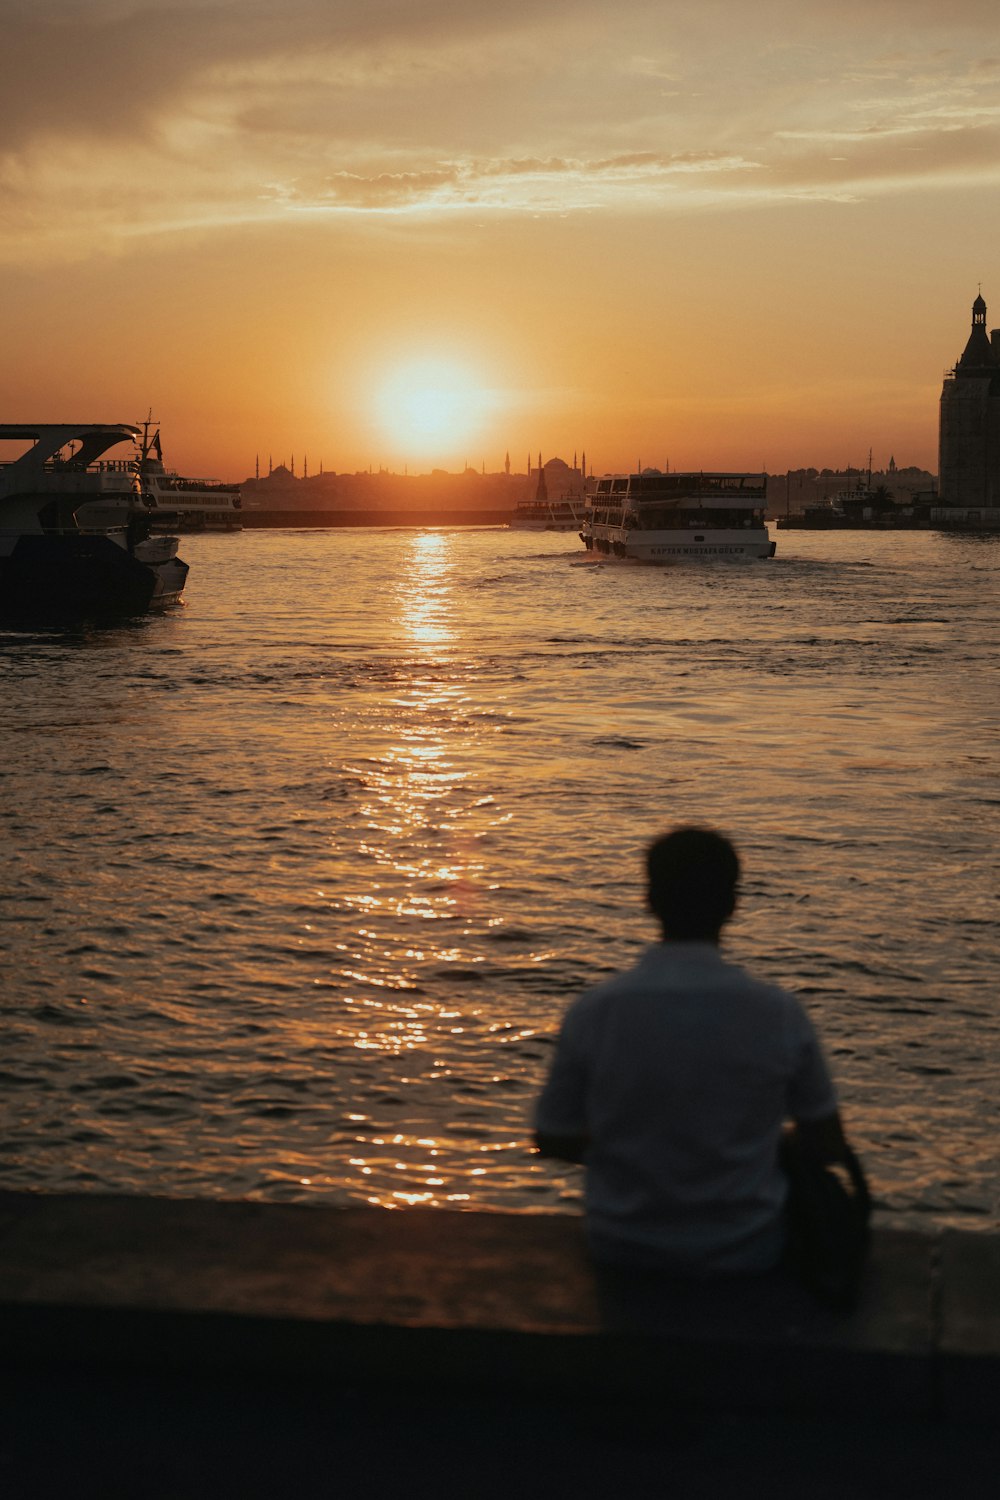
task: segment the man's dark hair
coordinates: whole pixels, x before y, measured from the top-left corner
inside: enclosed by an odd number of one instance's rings
[[[728,839],[713,830],[694,826],[679,827],[654,841],[647,851],[648,902],[651,910],[659,919],[666,939],[694,941],[715,940],[735,908],[740,862],[735,849]]]

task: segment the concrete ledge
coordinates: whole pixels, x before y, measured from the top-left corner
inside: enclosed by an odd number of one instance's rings
[[[941,1242],[941,1304],[939,1350],[941,1406],[947,1414],[995,1423],[1000,1409],[1000,1240],[997,1236],[946,1231]]]
[[[578,1219],[563,1217],[112,1197],[0,1193],[0,1316],[3,1361],[11,1368],[254,1372],[425,1389],[435,1383],[453,1388],[666,1400],[676,1407],[984,1419],[996,1409],[1000,1323],[998,1246],[992,1237],[949,1233],[943,1239],[892,1231],[878,1233],[865,1294],[855,1315],[838,1319],[793,1290],[762,1287],[752,1303],[744,1293],[668,1288],[654,1297],[599,1285],[584,1252]]]

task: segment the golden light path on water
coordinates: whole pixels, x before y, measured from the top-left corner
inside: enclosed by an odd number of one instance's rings
[[[379,770],[366,769],[367,800],[361,804],[371,835],[361,848],[390,879],[373,880],[371,891],[354,896],[357,941],[369,951],[365,971],[347,967],[339,971],[349,987],[342,999],[365,1015],[352,1044],[358,1050],[400,1058],[399,1081],[404,1088],[413,1081],[405,1069],[433,1045],[427,1024],[429,1016],[454,1039],[463,1036],[462,1011],[399,996],[420,991],[415,964],[458,965],[467,959],[463,949],[436,938],[437,925],[461,919],[485,884],[485,863],[476,854],[476,838],[462,836],[448,802],[468,776],[453,759],[456,737],[463,734],[462,708],[467,696],[455,685],[445,687],[416,673],[404,694],[392,697],[386,706],[408,727],[398,742],[387,747]],[[347,1159],[362,1179],[397,1174],[407,1185],[366,1193],[367,1202],[383,1207],[461,1205],[471,1201],[465,1178],[485,1175],[487,1168],[466,1165],[469,1153],[524,1149],[524,1139],[502,1143],[460,1142],[461,1167],[450,1166],[451,1151],[441,1137],[396,1133],[389,1137],[365,1130],[369,1116],[355,1113],[357,1153]],[[392,600],[386,628],[429,656],[451,643],[450,582],[456,565],[447,534],[423,531],[414,537]],[[419,948],[385,947],[374,925],[377,919],[421,921],[428,935]],[[444,1058],[432,1058],[422,1075],[431,1082],[448,1079],[452,1072]],[[371,988],[394,995],[374,998],[364,992]],[[400,847],[413,852],[401,859]],[[431,893],[416,896],[416,887]]]

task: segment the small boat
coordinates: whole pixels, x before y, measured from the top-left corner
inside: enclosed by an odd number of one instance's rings
[[[536,491],[533,499],[519,502],[508,524],[510,529],[537,531],[578,531],[584,520],[585,500],[582,494],[567,493],[555,498],[549,498],[545,469],[539,453]]]
[[[159,428],[150,437],[151,417],[143,425],[139,473],[144,497],[151,510],[151,527],[154,532],[235,531],[243,529],[240,486],[211,480],[184,478],[164,466]]]
[[[585,516],[585,500],[580,496],[566,496],[557,500],[535,500],[519,502],[508,524],[510,529],[537,531],[553,531],[568,532],[579,531]]]
[[[771,558],[776,550],[765,525],[766,475],[701,471],[663,474],[646,471],[642,473],[601,477],[589,498],[580,537],[589,551],[661,565],[712,559]]]
[[[31,446],[13,458],[0,457],[0,612],[4,617],[129,616],[179,603],[189,568],[177,555],[177,538],[150,536],[149,508],[142,499],[136,450],[140,429],[127,424],[80,424],[0,424],[0,454],[6,454],[9,444],[27,442]],[[128,458],[105,458],[110,448],[129,442],[133,452]]]

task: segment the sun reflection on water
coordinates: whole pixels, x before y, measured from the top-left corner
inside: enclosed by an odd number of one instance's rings
[[[386,1208],[413,1206],[459,1206],[470,1201],[473,1194],[463,1189],[476,1187],[475,1179],[486,1176],[489,1169],[486,1165],[468,1166],[469,1152],[491,1155],[501,1152],[524,1154],[525,1142],[518,1138],[475,1144],[463,1137],[419,1137],[403,1132],[388,1135],[371,1132],[353,1136],[354,1154],[348,1158],[348,1165],[358,1173],[355,1186],[363,1191],[369,1203]]]
[[[417,644],[429,648],[442,645],[452,639],[454,633],[450,618],[452,603],[451,586],[454,563],[452,556],[452,538],[440,533],[424,532],[415,536],[408,567],[404,570],[399,583],[399,621],[408,637]]]
[[[480,977],[488,958],[483,938],[493,927],[483,841],[506,816],[479,779],[485,738],[497,733],[497,721],[476,718],[463,663],[453,658],[455,600],[454,538],[429,531],[413,537],[388,604],[387,630],[412,653],[392,675],[391,692],[372,697],[365,754],[338,768],[352,791],[352,821],[337,818],[330,835],[352,873],[352,888],[324,891],[339,928],[331,980],[338,1002],[332,1022],[355,1061],[355,1101],[346,1130],[349,1190],[386,1209],[430,1204],[459,1208],[473,1201],[478,1181],[497,1150],[524,1153],[524,1141],[507,1141],[478,1089],[456,1100],[453,1055],[456,1045],[476,1057],[493,1029],[481,1016]],[[432,1134],[412,1128],[415,1120],[439,1113],[444,1117]],[[384,1063],[391,1063],[392,1088],[386,1089]]]

